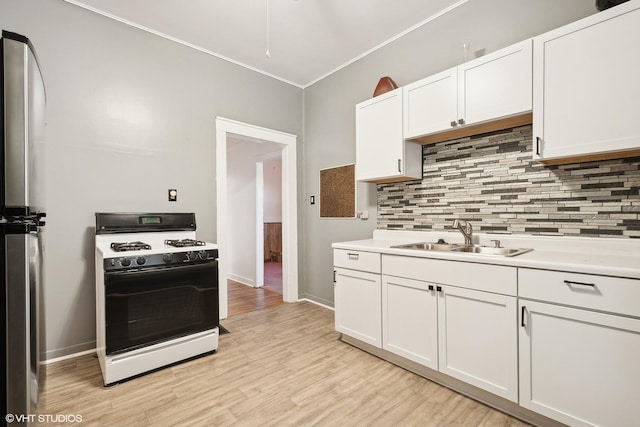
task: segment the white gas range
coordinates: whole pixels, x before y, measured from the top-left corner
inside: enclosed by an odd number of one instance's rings
[[[219,325],[218,288],[218,245],[196,240],[195,213],[96,213],[96,308],[97,350],[105,386],[181,361],[216,351],[218,346]]]

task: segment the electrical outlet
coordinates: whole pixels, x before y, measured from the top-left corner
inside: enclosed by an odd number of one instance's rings
[[[368,219],[369,216],[368,211],[369,210],[360,210],[362,211],[357,211],[357,217],[364,220]]]
[[[177,201],[177,189],[169,189],[168,192],[168,201]]]

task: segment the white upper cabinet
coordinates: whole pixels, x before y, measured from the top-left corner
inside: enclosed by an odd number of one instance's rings
[[[640,109],[640,57],[637,53],[640,40],[640,2],[630,1],[534,38],[534,101],[533,152],[534,158],[549,163],[565,163],[640,155],[640,128],[637,123],[637,116]]]
[[[444,129],[448,129],[457,123],[458,111],[458,87],[457,68],[453,68],[428,77],[403,87],[404,103],[404,134],[406,138],[410,138],[441,131]]]
[[[508,47],[466,63],[458,67],[459,119],[463,119],[465,124],[473,124],[530,111],[532,110],[532,39]]]
[[[422,147],[416,143],[405,141],[403,137],[402,89],[398,88],[356,105],[356,179],[361,181],[388,182],[416,179],[422,179]]]
[[[468,135],[482,131],[471,126],[519,115],[530,112],[532,108],[532,40],[528,40],[508,47],[408,85],[404,87],[404,137],[409,139],[442,132],[460,129],[469,129],[469,133],[460,132]],[[509,126],[521,124],[520,122],[508,122]],[[428,139],[423,142],[436,142],[442,140],[437,138],[432,141]],[[531,121],[529,116],[525,121]]]

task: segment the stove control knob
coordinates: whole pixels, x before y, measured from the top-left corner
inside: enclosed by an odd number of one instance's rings
[[[131,260],[128,258],[122,258],[121,260],[121,264],[123,267],[127,267],[131,265]]]
[[[197,255],[193,252],[190,251],[185,254],[186,256],[186,261],[192,261],[196,260]]]
[[[163,254],[162,258],[165,263],[167,263],[171,262],[172,258],[172,257],[170,253],[165,253],[167,254]]]
[[[145,258],[141,256],[136,259],[136,263],[139,265],[144,265],[146,262],[146,258]]]
[[[208,255],[206,251],[203,250],[198,252],[198,258],[200,258],[202,260],[206,260],[208,259]]]

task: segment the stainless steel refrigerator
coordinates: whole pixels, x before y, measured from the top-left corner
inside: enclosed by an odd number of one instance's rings
[[[29,416],[35,414],[39,395],[40,371],[40,300],[42,289],[42,274],[44,198],[44,170],[45,88],[34,49],[27,37],[2,30],[1,48],[0,123],[2,143],[0,154],[0,241],[2,253],[0,257],[0,279],[3,291],[1,304],[3,324],[2,379],[5,389],[2,405],[2,420],[13,420],[13,424],[28,424]]]

